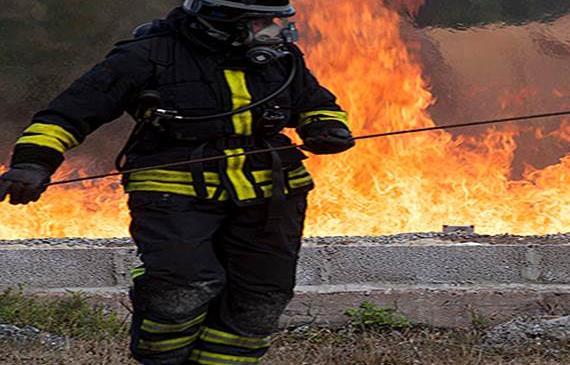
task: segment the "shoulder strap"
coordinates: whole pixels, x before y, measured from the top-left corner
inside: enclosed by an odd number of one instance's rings
[[[151,42],[150,59],[154,64],[161,68],[165,68],[171,65],[173,61],[173,46],[172,37],[166,37],[167,35],[171,35],[170,28],[161,20],[155,20],[146,27],[148,27],[144,35],[144,37],[152,38]]]
[[[163,20],[158,19],[151,22],[145,23],[135,28],[133,32],[133,39],[116,44],[121,45],[129,43],[144,41],[150,41],[149,59],[155,66],[155,72],[154,79],[156,83],[163,71],[171,65],[173,61],[173,39],[171,30]]]

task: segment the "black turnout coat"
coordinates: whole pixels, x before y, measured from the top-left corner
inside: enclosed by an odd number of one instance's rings
[[[193,19],[178,7],[166,19],[154,22],[150,29],[134,39],[118,43],[105,60],[86,73],[52,101],[46,109],[37,113],[16,144],[12,164],[37,163],[55,171],[62,162],[64,153],[80,144],[87,136],[101,126],[118,118],[126,112],[134,116],[138,107],[138,98],[142,91],[150,89],[158,91],[161,97],[160,108],[174,110],[185,116],[201,116],[230,111],[248,105],[269,95],[284,84],[294,65],[297,71],[292,83],[285,91],[269,102],[250,111],[223,118],[196,122],[163,120],[158,127],[144,127],[126,153],[126,168],[143,167],[201,157],[236,154],[258,148],[283,146],[291,143],[290,139],[280,132],[285,128],[295,128],[302,136],[304,129],[316,126],[347,127],[347,118],[330,92],[321,86],[305,65],[301,51],[295,46],[290,46],[293,57],[285,57],[265,66],[255,66],[248,62],[240,49],[230,49],[206,38],[202,32],[192,27]],[[292,149],[278,154],[264,154],[228,158],[224,161],[165,169],[155,169],[126,175],[124,181],[126,191],[154,191],[179,194],[218,201],[232,200],[241,205],[256,204],[275,194],[274,181],[279,177],[281,188],[286,194],[312,189],[313,181],[301,162],[306,158],[300,150]],[[279,113],[278,122],[267,123],[267,111]]]

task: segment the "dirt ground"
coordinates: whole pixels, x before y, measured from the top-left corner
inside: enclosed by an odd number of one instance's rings
[[[536,338],[528,340],[522,345],[504,345],[504,341],[500,341],[501,348],[483,346],[487,328],[483,322],[469,330],[438,329],[414,325],[396,311],[365,302],[360,307],[347,309],[347,325],[343,328],[333,329],[305,326],[284,331],[274,337],[273,345],[261,365],[489,365],[493,364],[530,365],[570,365],[570,343]],[[78,293],[57,297],[29,296],[18,290],[0,292],[0,323],[11,324],[17,329],[34,328],[40,336],[18,334],[6,327],[0,334],[0,365],[137,365],[129,356],[128,347],[129,314],[119,314],[101,303],[94,303],[88,296]]]
[[[489,365],[493,364],[532,365],[563,365],[570,364],[570,343],[546,343],[539,341],[523,348],[493,349],[485,349],[481,347],[481,333],[477,331],[457,331],[415,328],[401,331],[355,333],[349,330],[333,331],[322,329],[297,330],[283,333],[276,337],[273,347],[262,363],[264,365],[421,365]],[[0,344],[0,364],[60,365],[118,365],[137,364],[129,359],[127,348],[128,344],[125,336],[114,340],[92,341],[74,341],[68,344],[65,349],[53,350],[37,344],[19,345],[7,343]]]

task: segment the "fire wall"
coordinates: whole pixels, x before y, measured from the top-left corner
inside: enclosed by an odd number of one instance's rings
[[[297,0],[302,43],[310,67],[325,85],[337,94],[340,102],[349,112],[354,133],[358,135],[570,108],[570,42],[567,31],[570,21],[567,9],[525,8],[526,13],[513,15],[506,1],[497,1],[495,17],[492,6],[472,12],[482,16],[457,25],[457,19],[433,18],[441,1],[353,1]],[[307,227],[307,235],[369,235],[438,230],[444,224],[475,224],[482,233],[544,234],[570,231],[570,119],[566,118],[515,125],[511,124],[449,132],[436,132],[361,142],[354,150],[335,158],[310,156],[309,166],[318,184],[312,196]],[[171,4],[109,2],[109,11],[101,12],[102,7],[70,6],[67,0],[53,4],[12,2],[0,16],[5,45],[0,52],[0,83],[4,92],[0,97],[0,118],[3,129],[0,156],[7,162],[11,143],[30,120],[31,114],[52,99],[63,87],[103,57],[114,41],[128,36],[129,30],[146,19],[165,14]],[[119,181],[114,179],[50,189],[41,202],[25,208],[2,205],[0,212],[0,238],[53,237],[103,237],[126,236],[129,219]],[[56,179],[110,171],[113,158],[132,125],[125,119],[101,128],[85,145],[72,152]],[[464,0],[461,4],[472,6],[474,2]]]

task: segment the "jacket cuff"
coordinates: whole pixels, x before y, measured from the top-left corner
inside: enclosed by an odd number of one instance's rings
[[[51,148],[32,145],[23,144],[15,146],[10,166],[25,163],[31,163],[40,165],[46,168],[53,174],[57,170],[64,160],[63,154]]]
[[[314,133],[319,133],[324,130],[329,129],[333,129],[339,128],[351,131],[345,123],[337,120],[328,119],[326,120],[321,120],[315,121],[300,127],[296,131],[303,140],[307,135]]]

